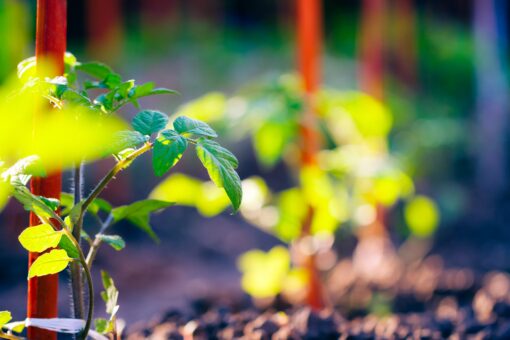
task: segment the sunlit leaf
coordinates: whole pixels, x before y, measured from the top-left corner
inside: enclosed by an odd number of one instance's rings
[[[41,225],[29,227],[24,230],[19,236],[19,241],[23,247],[27,250],[31,252],[42,252],[50,248],[56,247],[59,243],[63,234],[62,232],[53,230],[53,227],[48,224],[41,224]]]
[[[153,152],[153,169],[156,176],[161,176],[164,174],[179,161],[187,147],[188,144],[185,138],[173,130],[164,130],[159,134],[154,143]]]
[[[71,240],[70,240],[68,236],[64,234],[61,238],[59,243],[58,244],[58,248],[65,250],[69,257],[73,258],[74,259],[78,259],[79,257],[79,251]]]
[[[179,133],[186,136],[191,135],[195,135],[201,137],[209,137],[213,138],[217,137],[217,133],[207,124],[201,121],[186,117],[187,116],[178,116],[173,123],[174,129]]]
[[[124,219],[127,220],[145,232],[156,241],[160,241],[152,229],[149,223],[150,219],[150,214],[164,209],[175,204],[172,202],[155,200],[153,199],[148,199],[140,201],[128,205],[115,208],[111,212],[115,221],[117,222]]]
[[[0,328],[9,322],[12,318],[11,312],[7,311],[0,311]]]
[[[106,304],[106,312],[114,317],[116,312],[118,308],[118,304],[117,304],[119,293],[115,285],[113,280],[109,274],[105,271],[101,271],[101,276],[103,284],[105,290],[101,292],[101,296]]]
[[[404,217],[409,228],[413,235],[420,237],[428,237],[432,235],[437,228],[439,221],[439,211],[435,203],[430,198],[423,196],[416,196],[406,204],[404,211]]]
[[[101,211],[108,213],[111,212],[112,208],[111,204],[107,201],[103,199],[99,198],[97,198],[93,200],[93,201],[89,206],[88,211],[91,213],[96,215]]]
[[[289,122],[282,122],[268,121],[261,125],[254,133],[253,139],[254,147],[257,157],[263,165],[270,167],[280,160],[294,133],[296,133]]]
[[[134,148],[147,141],[147,137],[137,131],[125,130],[127,131],[121,131],[117,132],[114,136],[114,140],[112,148],[112,153],[116,153],[125,149],[130,148]]]
[[[80,71],[88,74],[92,76],[101,80],[104,79],[110,74],[114,73],[112,69],[108,66],[102,63],[98,62],[84,62],[86,63],[81,63],[76,65],[75,68]]]
[[[281,192],[278,199],[279,219],[277,224],[274,228],[275,234],[281,239],[286,242],[289,242],[297,238],[301,233],[302,223],[306,216],[308,209],[304,195],[299,189],[293,188]]]
[[[207,139],[200,139],[197,143],[196,149],[198,157],[207,170],[212,181],[219,187],[224,188],[235,211],[239,208],[242,198],[242,192],[241,181],[235,169],[237,168],[238,162],[236,158],[232,153],[215,142]]]
[[[134,129],[144,135],[150,135],[159,131],[165,128],[168,122],[168,116],[161,112],[153,110],[145,110],[138,113],[132,120],[132,125]]]
[[[113,248],[118,251],[122,250],[125,246],[125,242],[120,236],[116,235],[109,235],[99,234],[95,236],[102,241],[109,245]]]
[[[216,121],[222,118],[224,114],[226,107],[226,99],[224,95],[218,92],[214,92],[205,95],[185,105],[178,110],[177,115],[182,116],[186,116],[190,118],[205,122],[211,122]]]
[[[73,259],[68,256],[65,250],[60,249],[56,249],[46,253],[40,255],[32,264],[29,269],[28,278],[39,276],[43,276],[58,273],[64,270]]]
[[[217,215],[223,211],[229,206],[230,202],[224,190],[218,187],[210,181],[204,182],[189,176],[178,173],[169,176],[156,186],[151,193],[149,197],[155,199],[173,202],[178,205],[182,205],[194,207],[203,215],[208,217]]]
[[[264,298],[273,297],[281,292],[283,283],[290,269],[290,255],[287,249],[281,246],[276,246],[266,253],[260,250],[252,250],[243,254],[238,261],[239,268],[243,274],[241,282],[242,288],[249,294],[257,298]]]

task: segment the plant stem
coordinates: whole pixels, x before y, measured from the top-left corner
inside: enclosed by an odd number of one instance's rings
[[[116,175],[126,167],[135,159],[152,148],[152,143],[145,143],[144,146],[134,151],[123,159],[118,162],[103,178],[97,185],[93,190],[90,195],[86,198],[82,206],[79,220],[82,221],[85,213],[88,207],[93,201],[94,199],[98,197],[100,193],[104,190],[110,181],[115,178]]]
[[[113,220],[113,216],[111,213],[106,220],[102,225],[100,231],[96,235],[87,255],[86,260],[88,266],[90,269],[95,258],[101,244],[102,244],[102,240],[97,236],[103,234],[108,227],[112,225]]]
[[[13,335],[5,333],[1,331],[0,332],[0,338],[4,339],[17,340],[23,339],[24,338],[20,337]]]
[[[94,291],[92,279],[90,271],[87,265],[85,257],[81,248],[78,242],[74,237],[70,231],[64,228],[64,233],[71,241],[77,249],[79,254],[79,259],[80,263],[83,268],[87,282],[89,299],[89,303],[87,317],[85,326],[82,332],[83,339],[86,339],[90,329],[92,321],[93,316],[94,304]]]
[[[82,319],[84,316],[84,307],[83,284],[82,269],[78,263],[71,263],[70,268],[72,303],[73,301],[72,312],[74,317]],[[74,184],[74,205],[78,204],[82,199],[82,189],[83,163],[81,162],[75,167],[73,176]],[[72,234],[80,245],[82,224],[77,222],[72,232]]]

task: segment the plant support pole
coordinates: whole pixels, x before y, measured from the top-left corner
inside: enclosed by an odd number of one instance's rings
[[[36,55],[38,66],[42,60],[49,61],[54,68],[55,74],[49,76],[64,74],[64,56],[66,48],[66,0],[37,0],[36,47]],[[47,275],[49,276],[31,278],[28,283],[27,306],[27,318],[48,318],[57,317],[58,309],[58,275]],[[32,178],[30,185],[31,192],[36,195],[59,199],[61,190],[62,180],[61,171],[55,171],[44,178]],[[52,340],[57,338],[56,333],[36,328],[28,327],[28,339]],[[37,225],[41,223],[35,214],[30,213],[30,226]],[[29,253],[29,267],[36,259],[38,254]],[[33,128],[38,128],[36,123]]]
[[[301,162],[302,166],[315,166],[317,161],[316,156],[319,149],[319,138],[317,132],[317,125],[314,106],[314,96],[318,88],[320,81],[320,58],[322,47],[322,7],[321,0],[297,0],[298,62],[300,74],[304,83],[305,95],[305,109],[301,126]],[[308,273],[309,281],[307,296],[307,304],[314,309],[320,309],[324,307],[324,302],[323,289],[317,268],[315,264],[315,255],[312,254],[307,256],[305,266]],[[307,237],[310,232],[310,227],[314,212],[310,206],[306,219],[303,225],[302,237]]]

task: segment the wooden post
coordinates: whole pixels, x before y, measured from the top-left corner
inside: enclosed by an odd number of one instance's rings
[[[313,98],[319,86],[321,79],[321,65],[320,58],[322,50],[322,5],[321,0],[297,0],[297,29],[298,37],[297,41],[298,59],[299,70],[303,81],[306,95],[305,102],[305,108],[301,130],[301,164],[304,166],[315,166],[317,161],[316,156],[319,149],[319,138],[317,132],[317,126],[315,114]],[[307,302],[309,306],[315,309],[320,309],[324,307],[324,301],[322,285],[315,263],[315,255],[309,255],[306,260],[305,267],[308,272],[310,281],[307,296]],[[313,210],[310,206],[306,220],[303,225],[302,235],[305,237],[309,235],[311,222],[314,214]]]
[[[66,15],[66,0],[37,0],[36,48],[36,56],[38,63],[42,60],[51,62],[54,67],[55,75],[64,73],[64,55],[66,48],[66,28],[67,24]],[[28,289],[27,318],[48,318],[57,317],[58,309],[58,275],[31,278],[28,283]],[[60,198],[62,180],[60,171],[56,171],[44,178],[32,178],[30,185],[31,192],[36,195],[54,198]],[[29,327],[28,332],[28,339],[46,340],[57,339],[56,333]],[[30,213],[30,226],[36,225],[41,223],[35,214]],[[34,262],[39,254],[29,253],[29,266]]]

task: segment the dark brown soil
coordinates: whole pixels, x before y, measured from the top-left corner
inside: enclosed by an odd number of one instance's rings
[[[194,318],[189,318],[176,311],[170,311],[158,322],[146,326],[132,332],[127,338],[132,340],[139,339],[258,339],[448,339],[510,339],[510,306],[505,302],[494,305],[492,318],[486,321],[479,321],[471,309],[458,310],[462,316],[457,319],[439,318],[427,313],[377,317],[370,315],[347,320],[338,313],[330,310],[315,312],[307,308],[302,308],[281,312],[268,311],[260,313],[253,309],[232,313],[225,309],[214,309]]]
[[[293,307],[279,297],[262,308],[255,308],[248,299],[211,295],[205,298],[198,298],[191,301],[188,313],[172,309],[150,322],[134,325],[128,329],[127,339],[271,339],[510,339],[510,275],[502,271],[487,271],[458,267],[446,267],[442,258],[436,255],[404,261],[383,246],[383,257],[377,257],[373,251],[378,248],[368,247],[369,253],[356,252],[353,258],[339,261],[324,277],[325,287],[329,294],[330,305],[336,307],[319,311],[313,311],[306,307]],[[380,258],[385,261],[363,263],[367,259]]]

